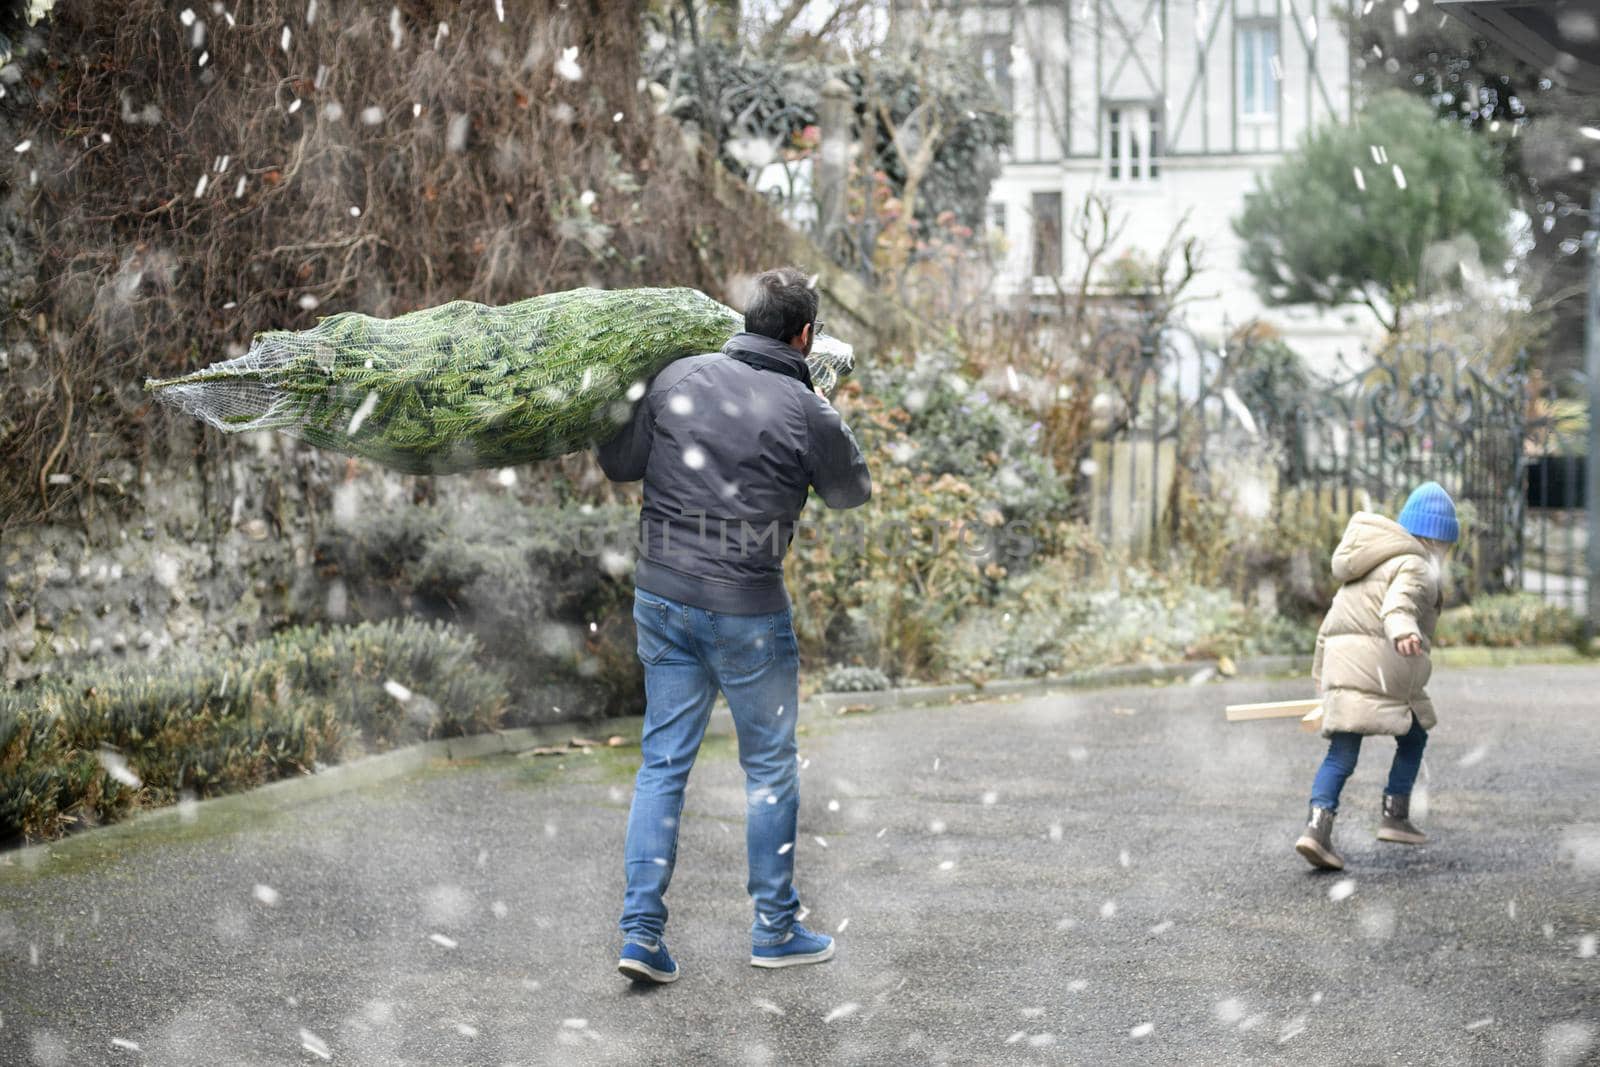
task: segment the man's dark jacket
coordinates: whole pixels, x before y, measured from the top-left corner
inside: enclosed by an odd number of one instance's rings
[[[601,467],[612,481],[644,480],[639,559],[634,580],[640,589],[716,612],[759,615],[789,607],[781,564],[812,486],[830,508],[858,507],[871,497],[871,478],[858,444],[833,407],[810,388],[804,356],[786,343],[751,333],[739,333],[718,353],[683,358],[670,364],[653,379],[620,432],[597,451]]]

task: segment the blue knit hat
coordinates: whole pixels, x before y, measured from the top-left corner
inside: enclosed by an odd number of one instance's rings
[[[1447,491],[1436,482],[1430,481],[1419,486],[1411,493],[1398,517],[1398,523],[1415,537],[1426,538],[1452,544],[1459,540],[1459,527],[1455,506]]]

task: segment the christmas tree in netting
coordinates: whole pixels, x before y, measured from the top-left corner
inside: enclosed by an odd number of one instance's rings
[[[460,300],[385,320],[351,312],[329,316],[309,330],[258,333],[246,355],[182,377],[145,382],[160,399],[227,432],[278,430],[326,449],[362,456],[407,473],[447,473],[520,464],[582,450],[609,438],[627,417],[645,382],[675,358],[718,350],[743,324],[739,313],[694,289],[578,290],[535,297],[499,308]],[[852,348],[834,338],[818,338],[808,359],[814,383],[828,392],[853,366]]]

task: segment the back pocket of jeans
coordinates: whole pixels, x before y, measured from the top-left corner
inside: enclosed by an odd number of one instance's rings
[[[633,614],[637,632],[637,654],[643,664],[652,665],[660,663],[673,648],[667,636],[668,626],[668,607],[663,603],[636,598]]]
[[[740,616],[718,614],[714,618],[721,672],[725,677],[736,680],[759,673],[773,661],[775,652],[775,624],[773,615]]]

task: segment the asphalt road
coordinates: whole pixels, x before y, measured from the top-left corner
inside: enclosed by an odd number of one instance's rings
[[[839,958],[824,966],[769,973],[748,967],[741,780],[726,736],[710,740],[692,780],[668,934],[684,975],[677,985],[641,993],[614,973],[622,843],[634,749],[561,759],[500,757],[304,803],[218,808],[81,836],[35,867],[0,866],[0,1064],[297,1064],[789,1063],[1600,1064],[1600,814],[1600,668],[1440,671],[1433,686],[1440,713],[1415,808],[1433,843],[1416,849],[1372,839],[1391,743],[1372,740],[1348,789],[1337,837],[1350,863],[1343,875],[1314,874],[1291,850],[1322,744],[1287,721],[1225,725],[1223,703],[1304,696],[1305,683],[1278,681],[1064,693],[1020,700],[810,720],[805,727],[799,876],[811,926],[839,934]]]

